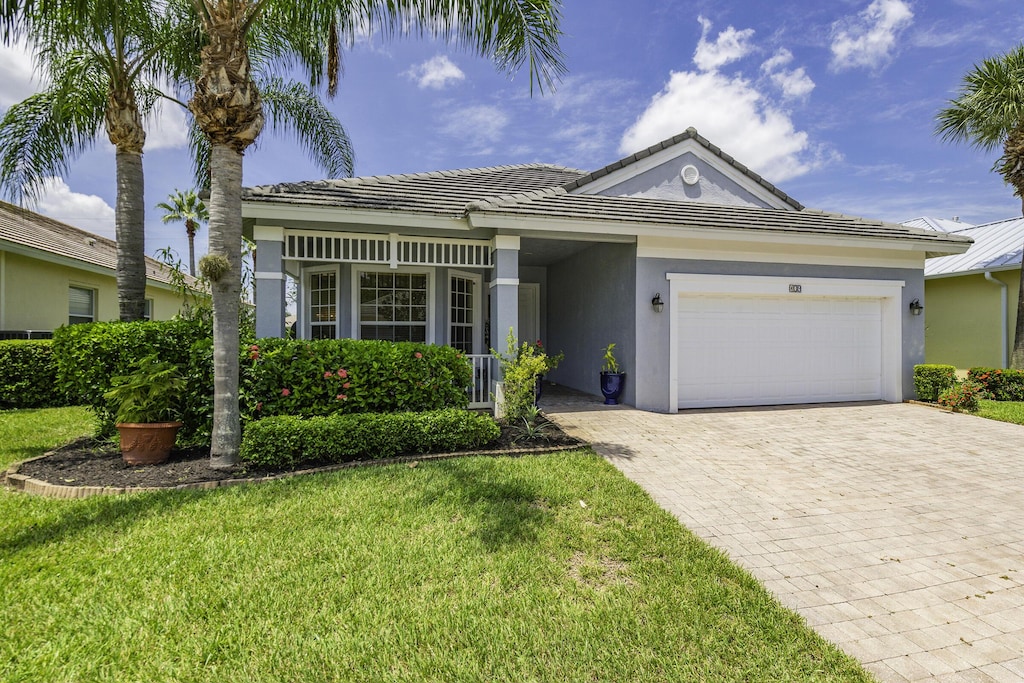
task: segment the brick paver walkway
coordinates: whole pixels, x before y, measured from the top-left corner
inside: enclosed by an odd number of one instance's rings
[[[546,412],[568,431],[587,440],[692,531],[720,549],[759,579],[782,603],[800,613],[814,629],[859,660],[882,681],[1024,681],[1024,427],[907,404],[856,404],[792,408],[692,411],[666,415],[602,406],[596,397],[554,395],[541,402]]]

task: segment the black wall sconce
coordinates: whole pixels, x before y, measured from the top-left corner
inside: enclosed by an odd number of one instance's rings
[[[909,307],[911,314],[916,316],[921,315],[924,308],[921,304],[919,299],[915,299],[910,302]]]
[[[662,312],[664,307],[664,303],[661,297],[660,293],[656,293],[651,302],[655,312],[660,313]]]

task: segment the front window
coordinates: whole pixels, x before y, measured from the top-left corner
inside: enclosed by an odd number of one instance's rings
[[[95,290],[79,287],[71,286],[69,289],[69,324],[86,323],[95,321]]]
[[[335,272],[323,272],[310,274],[310,309],[311,339],[332,339],[336,337],[337,323],[337,278]]]
[[[422,273],[362,272],[359,276],[359,335],[361,339],[422,342],[427,340],[428,276]]]
[[[450,279],[450,345],[466,354],[474,354],[475,319],[474,282],[473,278],[452,275]]]

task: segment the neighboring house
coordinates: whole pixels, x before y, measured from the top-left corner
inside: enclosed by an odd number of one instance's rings
[[[962,369],[978,366],[1006,367],[1015,329],[1024,239],[1024,218],[1015,218],[963,229],[951,234],[972,238],[975,242],[966,253],[928,259],[925,264],[926,333],[925,338],[926,362],[950,364]]]
[[[119,315],[116,279],[116,242],[4,202],[0,202],[0,338],[17,338],[49,336],[55,328],[71,323],[116,320]],[[168,268],[151,258],[147,258],[146,312],[153,319],[172,318],[181,308],[181,299],[171,285]]]
[[[546,348],[566,355],[549,380],[596,395],[603,347],[612,342],[627,376],[625,402],[646,410],[669,412],[682,408],[871,400],[899,401],[913,396],[912,366],[924,360],[924,318],[911,314],[910,303],[924,298],[923,266],[926,256],[962,253],[970,246],[966,238],[806,208],[691,130],[591,173],[542,164],[282,184],[247,189],[243,199],[244,225],[257,244],[255,273],[257,336],[285,334],[285,273],[299,281],[298,332],[302,338],[345,337],[422,341],[451,345],[477,356],[478,376],[486,377],[488,347],[503,350],[510,326],[522,340],[542,339]]]
[[[921,217],[902,222],[903,226],[926,229],[949,233],[958,232],[968,228],[974,227],[974,225],[962,222],[958,216],[955,216],[951,219],[947,219],[926,217]]]

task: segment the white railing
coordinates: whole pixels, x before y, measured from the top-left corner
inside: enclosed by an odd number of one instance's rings
[[[491,378],[492,356],[484,354],[467,354],[465,357],[472,367],[473,373],[473,384],[468,388],[469,396],[469,408],[493,408],[493,403],[491,396]]]

